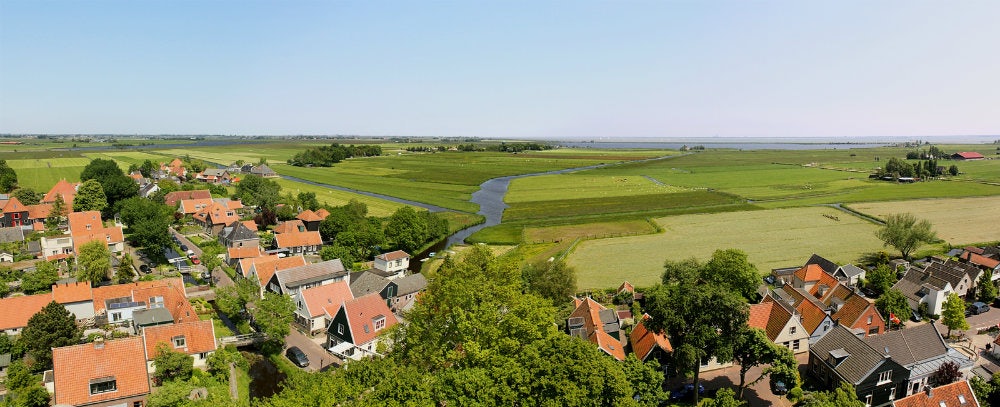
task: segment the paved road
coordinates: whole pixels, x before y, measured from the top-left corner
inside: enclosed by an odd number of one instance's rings
[[[789,407],[793,405],[785,396],[775,395],[770,390],[769,382],[766,378],[755,385],[747,388],[744,394],[744,399],[750,407],[778,406],[783,407]],[[735,391],[739,381],[739,365],[734,365],[725,368],[701,373],[701,382],[706,390],[706,396],[710,397],[717,390],[724,387],[731,388]],[[809,352],[804,352],[796,355],[799,366],[800,375],[805,378]],[[746,376],[748,382],[754,380],[760,376],[762,368],[758,366],[749,370]],[[681,384],[676,378],[669,381],[671,390]],[[691,382],[688,380],[683,383]]]
[[[179,240],[181,245],[185,245],[197,255],[200,257],[203,253],[201,249],[195,244],[174,229],[170,227],[170,233]]]
[[[325,370],[333,366],[337,367],[342,365],[343,361],[328,352],[313,339],[296,330],[294,326],[290,334],[284,338],[286,347],[297,346],[305,353],[311,364],[304,370],[312,371]]]

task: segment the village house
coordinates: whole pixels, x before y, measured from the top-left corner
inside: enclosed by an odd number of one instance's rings
[[[306,209],[308,210],[303,211],[296,216],[296,219],[301,221],[305,227],[307,231],[319,231],[319,227],[324,218],[319,216],[316,212]]]
[[[294,220],[280,222],[272,228],[272,232],[277,235],[277,234],[290,233],[298,233],[307,231],[305,226],[301,220],[296,219]]]
[[[833,274],[833,276],[843,283],[849,286],[857,286],[866,276],[866,270],[854,265],[845,265],[837,268],[837,269]]]
[[[865,332],[865,336],[878,335],[886,331],[885,320],[877,310],[873,301],[862,296],[857,292],[857,288],[838,285],[825,297],[821,301],[828,309],[834,321],[857,332]]]
[[[154,360],[158,353],[157,348],[159,344],[166,344],[170,350],[186,354],[192,357],[196,368],[205,368],[207,357],[216,351],[217,347],[214,325],[212,320],[195,320],[188,322],[175,324],[151,326],[142,329],[142,336],[145,347],[147,369],[150,374],[154,373],[156,369]]]
[[[924,390],[907,397],[892,402],[894,407],[979,407],[981,402],[976,398],[975,393],[967,380],[960,381],[934,388],[928,386]]]
[[[398,323],[397,319],[384,302],[377,294],[371,294],[343,302],[334,314],[327,330],[328,337],[326,346],[330,352],[344,359],[359,360],[366,357],[379,355],[378,350],[380,339],[379,334]]]
[[[648,314],[644,314],[637,322],[630,335],[630,344],[632,352],[641,361],[657,360],[664,370],[668,367],[669,357],[673,350],[668,338],[663,334],[658,334],[646,328],[646,321],[651,318]]]
[[[883,350],[883,354],[890,357],[909,371],[907,386],[904,392],[897,395],[910,395],[918,393],[924,388],[931,385],[931,376],[945,363],[951,362],[956,364],[964,377],[968,378],[974,365],[973,360],[946,345],[935,323],[929,323],[910,328],[888,332],[882,335],[867,337],[862,340],[876,350]]]
[[[322,238],[319,232],[315,231],[308,231],[304,232],[298,232],[275,234],[273,248],[289,254],[303,254],[307,255],[317,253],[320,249],[322,245]]]
[[[325,330],[329,322],[342,304],[355,298],[346,280],[342,280],[330,284],[313,287],[301,290],[292,298],[296,305],[295,321],[311,335],[315,335]]]
[[[73,249],[74,253],[79,253],[80,247],[87,243],[95,240],[103,243],[113,253],[121,253],[124,249],[124,240],[123,227],[120,225],[109,227],[105,227],[99,211],[86,211],[84,212],[73,212],[68,214],[69,224],[69,230],[73,243]]]
[[[382,272],[382,275],[390,279],[401,278],[409,268],[409,261],[411,256],[407,252],[400,250],[381,254],[374,258],[374,269]]]
[[[15,197],[9,197],[9,199],[0,200],[0,223],[0,227],[20,227],[26,225],[30,225],[29,218],[29,209],[24,205]]]
[[[238,210],[243,208],[242,202],[225,199],[218,199],[213,201],[205,207],[194,214],[193,217],[194,222],[204,228],[206,232],[212,235],[218,235],[225,226],[239,221],[239,217]]]
[[[221,244],[228,248],[251,247],[258,248],[260,238],[256,230],[256,224],[252,230],[245,222],[242,222],[237,220],[232,222],[223,228],[218,235],[218,239]]]
[[[248,278],[254,279],[261,289],[261,296],[262,298],[266,288],[276,272],[287,269],[304,266],[308,264],[302,256],[281,257],[273,256],[268,256],[264,261],[256,261],[252,259],[243,260],[248,262],[249,269],[243,269],[248,271]]]
[[[175,176],[182,179],[186,176],[187,170],[184,166],[183,161],[178,158],[174,158],[171,162],[167,163],[161,163],[160,168],[161,171],[164,171],[171,175]]]
[[[893,287],[903,293],[912,309],[919,312],[921,304],[927,304],[927,313],[931,314],[940,315],[945,301],[949,293],[954,292],[962,298],[975,293],[975,282],[981,270],[970,264],[949,260],[945,261],[937,260],[932,260],[922,267],[914,265],[910,266],[904,275]]]
[[[395,279],[390,279],[374,270],[367,270],[350,274],[350,287],[355,297],[358,297],[373,293],[377,293],[384,299],[392,311],[398,312],[410,305],[418,293],[424,290],[427,285],[427,280],[423,275],[418,273]]]
[[[276,271],[266,285],[266,290],[273,292],[290,296],[294,298],[299,291],[314,287],[347,280],[348,272],[339,258],[331,260],[294,267]]]
[[[883,406],[904,395],[907,389],[910,371],[881,350],[877,350],[845,327],[836,325],[826,335],[811,346],[808,367],[809,373],[815,377],[820,385],[829,389],[837,388],[842,383],[848,383],[854,386],[858,398],[868,406]]]
[[[809,344],[809,333],[802,324],[799,316],[788,309],[773,301],[756,304],[750,304],[748,324],[751,328],[761,329],[771,341],[790,350],[794,353],[808,352]]]
[[[210,200],[212,197],[209,190],[190,190],[188,191],[176,191],[168,193],[164,196],[165,204],[169,206],[177,206],[182,200],[202,200],[206,199]],[[196,212],[196,210],[191,212],[192,213]]]
[[[600,350],[620,361],[626,359],[620,329],[620,322],[617,314],[614,310],[606,308],[589,297],[581,298],[574,297],[574,310],[567,319],[567,333],[571,335],[596,344]]]
[[[808,334],[808,341],[811,345],[817,341],[830,330],[835,323],[823,305],[817,300],[811,298],[808,294],[801,291],[801,289],[794,289],[789,286],[785,286],[784,289],[780,289],[770,292],[763,298],[762,302],[767,302],[772,301],[785,308],[788,312],[797,314],[803,327]]]
[[[51,204],[56,202],[57,197],[61,196],[64,202],[64,208],[73,208],[73,201],[80,183],[72,183],[68,182],[64,179],[61,179],[47,192],[41,200],[41,203]]]
[[[277,173],[265,164],[258,165],[254,165],[249,171],[250,174],[260,176],[266,178],[271,178],[278,177]]]
[[[195,175],[196,180],[213,184],[221,184],[226,185],[230,183],[232,177],[227,169],[205,169],[204,171]]]
[[[151,386],[146,363],[146,356],[142,338],[138,337],[118,339],[57,348],[52,351],[53,368],[52,372],[54,396],[53,400],[56,405],[97,407],[140,406],[146,405]]]

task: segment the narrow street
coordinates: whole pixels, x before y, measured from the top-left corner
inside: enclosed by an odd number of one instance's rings
[[[310,362],[309,366],[304,369],[312,372],[329,369],[332,365],[335,368],[343,365],[343,361],[331,354],[318,343],[321,338],[311,338],[299,331],[293,326],[291,332],[285,338],[286,349],[292,346],[296,346],[305,353]]]

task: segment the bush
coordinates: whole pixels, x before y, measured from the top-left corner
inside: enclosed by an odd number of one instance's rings
[[[803,390],[799,387],[795,387],[788,392],[787,397],[793,404],[798,402],[802,400],[803,396]]]

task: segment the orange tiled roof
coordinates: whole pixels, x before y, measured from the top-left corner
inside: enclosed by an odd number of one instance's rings
[[[395,251],[381,254],[377,256],[379,258],[385,261],[393,261],[411,257],[409,256],[411,255],[404,251],[400,250]]]
[[[150,393],[150,386],[143,343],[139,336],[121,339],[105,341],[100,344],[90,343],[53,349],[53,370],[55,394],[55,404],[72,405],[84,405],[144,395]],[[117,390],[90,395],[90,381],[98,378],[114,378]]]
[[[616,292],[619,293],[626,291],[634,294],[634,286],[630,283],[628,281],[624,281],[618,288]]]
[[[828,289],[833,290],[840,282],[833,276],[825,272],[819,265],[814,264],[810,264],[801,268],[793,273],[796,277],[807,283],[811,282],[815,284],[809,289],[809,293],[817,297],[820,287],[824,286]]]
[[[296,267],[303,266],[307,264],[303,256],[293,256],[292,257],[278,258],[254,264],[253,266],[258,277],[258,282],[261,288],[265,287],[267,283],[271,278],[278,271]]]
[[[17,296],[0,299],[0,306],[4,311],[0,313],[0,329],[5,330],[25,327],[29,319],[53,300],[52,294],[35,294],[37,295]]]
[[[304,222],[322,221],[324,219],[317,215],[316,212],[307,209],[298,214],[296,218]]]
[[[998,260],[986,257],[979,254],[970,253],[968,257],[969,262],[974,264],[992,269],[994,269],[1000,266],[1000,260]]]
[[[177,191],[171,192],[165,195],[165,203],[170,206],[173,206],[182,200],[197,199],[211,199],[211,194],[209,190],[193,190],[189,191]]]
[[[279,258],[277,255],[262,255],[250,258],[245,258],[238,261],[238,267],[242,274],[245,278],[253,265],[266,262]]]
[[[323,219],[327,218],[330,214],[325,208],[321,208],[315,211],[315,212],[319,217]]]
[[[275,241],[278,248],[287,248],[307,246],[322,245],[322,239],[320,233],[317,231],[308,231],[306,232],[284,233],[275,235]]]
[[[318,317],[324,315],[326,307],[342,304],[342,303],[355,299],[346,280],[342,280],[334,283],[318,286],[306,289],[301,292],[308,315],[312,318]]]
[[[602,330],[596,330],[588,336],[589,341],[598,345],[601,350],[622,362],[625,358],[625,355],[623,347],[621,343],[613,337]]]
[[[144,341],[147,360],[153,360],[156,356],[156,348],[159,343],[166,343],[170,349],[190,355],[215,351],[217,347],[215,338],[214,323],[210,320],[196,320],[194,321],[175,324],[151,326],[143,328],[142,336]],[[173,339],[179,336],[184,336],[184,347],[175,347]]]
[[[301,231],[305,231],[305,226],[301,220],[295,219],[296,220],[285,221],[278,224],[273,228],[273,234],[296,233]]]
[[[350,331],[353,338],[353,343],[357,346],[367,343],[376,338],[378,334],[385,330],[390,328],[398,322],[395,316],[378,293],[372,293],[343,303],[343,307],[346,313],[348,321],[350,325]],[[374,321],[380,317],[385,319],[385,324],[384,328],[377,331],[374,328]]]
[[[56,284],[52,286],[52,293],[55,301],[62,304],[85,301],[90,301],[93,299],[93,295],[91,285],[89,281],[82,281],[84,282],[79,282]]]
[[[252,231],[256,232],[260,230],[258,226],[254,220],[247,220],[242,222],[246,227]]]
[[[788,285],[784,291],[795,299],[794,307],[801,316],[801,322],[803,326],[810,334],[814,332],[827,316],[825,309],[814,301],[816,300],[801,295],[797,290],[793,289]]]
[[[183,199],[179,201],[180,205],[178,209],[182,214],[196,214],[211,206],[214,202],[211,197],[205,198]]]
[[[980,407],[979,402],[967,381],[964,380],[931,389],[931,393],[929,396],[925,391],[921,391],[910,396],[896,400],[892,405],[896,407]]]
[[[52,210],[53,204],[43,203],[42,204],[30,205],[27,206],[28,212],[28,217],[31,219],[44,219],[49,216]]]
[[[94,312],[99,314],[106,311],[106,300],[116,298],[128,297],[134,298],[133,291],[156,287],[178,287],[183,290],[183,281],[180,277],[149,281],[142,281],[125,284],[119,284],[97,287],[92,288],[94,300]],[[140,300],[146,302],[148,298]]]
[[[188,300],[183,285],[169,285],[167,286],[157,286],[140,288],[133,290],[132,295],[133,301],[138,301],[145,302],[150,306],[150,299],[154,297],[163,297],[163,308],[169,311],[175,323],[180,323],[200,320],[198,316]]]
[[[666,335],[654,333],[646,328],[644,322],[651,317],[648,315],[643,315],[634,328],[630,336],[633,351],[640,360],[645,360],[655,347],[659,347],[666,352],[672,352],[672,347]]]
[[[61,195],[67,208],[72,208],[73,200],[76,194],[76,190],[80,183],[72,183],[68,182],[64,179],[60,179],[41,200],[42,203],[54,203],[57,196]]]
[[[236,247],[228,248],[227,255],[229,259],[244,259],[257,257],[261,255],[260,246],[245,246],[243,247]]]
[[[242,207],[237,201],[230,201],[223,203],[211,201],[209,205],[193,215],[194,219],[207,223],[209,222],[213,225],[227,225],[239,220],[239,218],[235,212],[236,207],[232,207],[235,205]]]
[[[16,197],[11,197],[6,200],[0,200],[0,207],[3,213],[22,212],[28,211],[27,207],[20,202]]]

